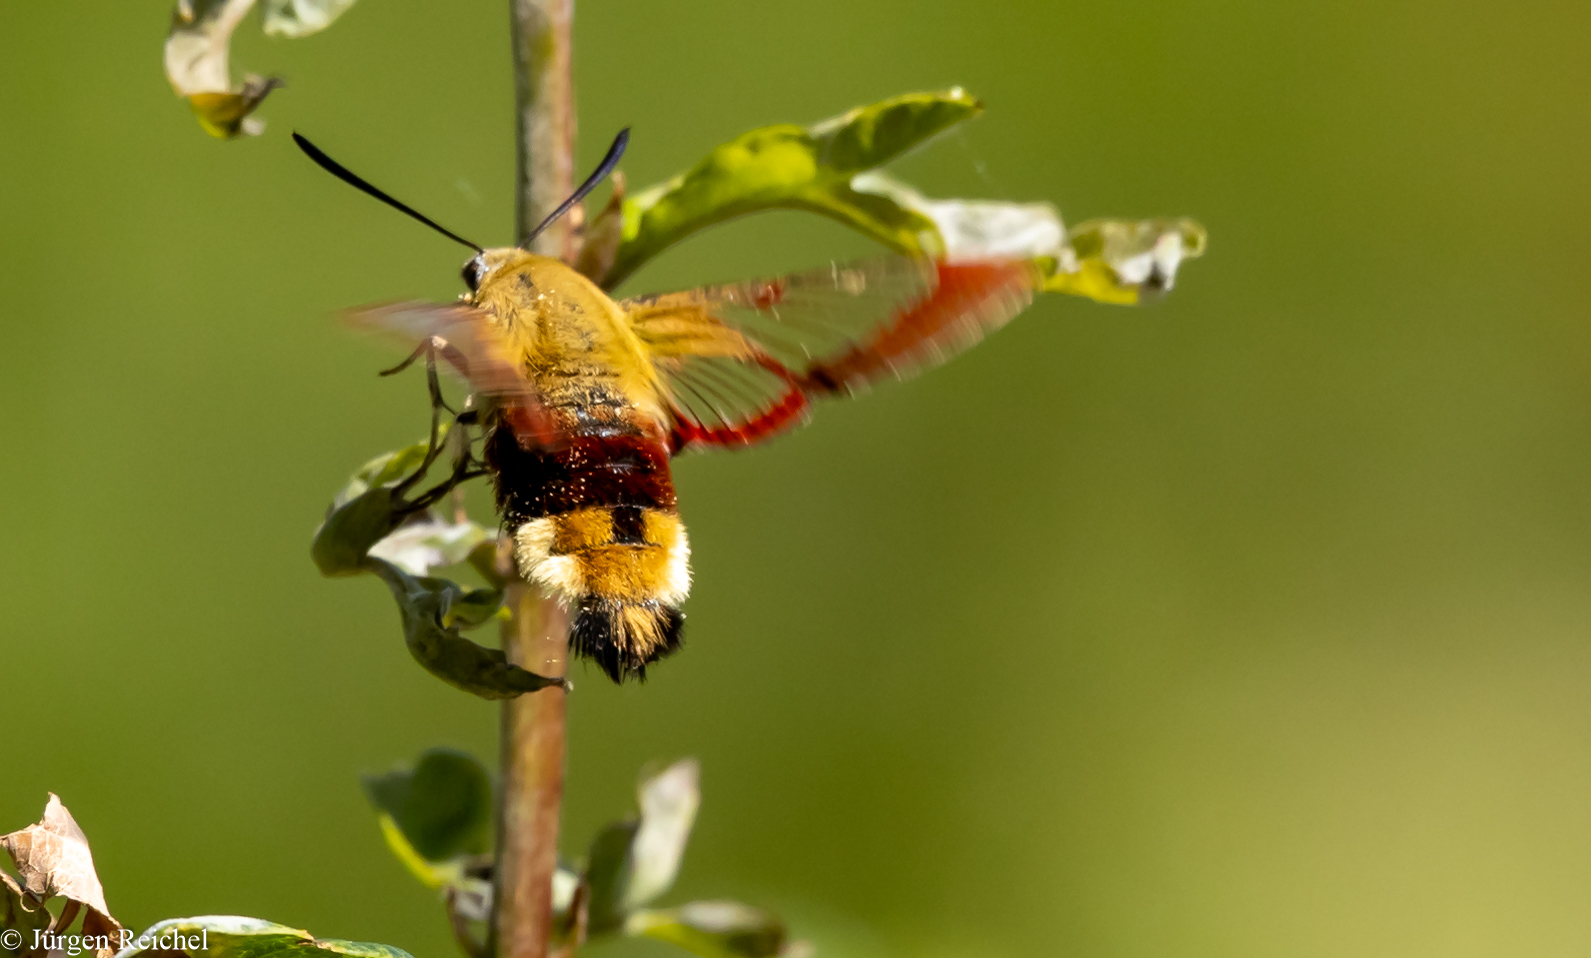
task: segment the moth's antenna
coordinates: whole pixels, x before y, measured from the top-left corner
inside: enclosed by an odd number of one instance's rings
[[[291,138],[307,156],[328,172],[346,183],[430,227],[445,236],[480,253],[484,252],[484,248],[451,231],[369,183],[335,161],[304,137],[294,131]]]
[[[630,130],[627,126],[618,133],[604,158],[596,169],[576,191],[538,225],[525,239],[523,245],[527,245],[583,198],[614,170],[622,156],[628,143]]]

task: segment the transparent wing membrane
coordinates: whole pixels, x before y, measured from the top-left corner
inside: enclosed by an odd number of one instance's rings
[[[1027,260],[946,264],[901,257],[891,257],[829,267],[774,279],[707,287],[685,292],[632,299],[621,303],[662,375],[673,407],[678,445],[745,445],[778,433],[802,420],[810,397],[854,392],[880,377],[902,377],[948,359],[1025,309],[1041,277]]]
[[[529,448],[550,448],[558,444],[558,435],[535,390],[526,377],[519,352],[482,311],[461,303],[398,302],[351,311],[344,315],[356,327],[386,333],[411,347],[429,342],[438,355],[465,380],[476,395],[488,398],[500,407],[522,446]]]

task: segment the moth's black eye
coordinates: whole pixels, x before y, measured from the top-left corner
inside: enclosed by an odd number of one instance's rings
[[[462,269],[462,278],[472,292],[477,290],[481,279],[485,271],[485,266],[480,257],[476,257],[467,262]]]

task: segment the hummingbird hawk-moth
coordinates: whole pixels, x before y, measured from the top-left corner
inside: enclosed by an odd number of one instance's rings
[[[302,150],[332,174],[476,251],[461,272],[468,291],[455,304],[401,303],[358,310],[356,321],[436,348],[472,389],[483,427],[485,468],[492,476],[503,529],[511,537],[519,573],[570,612],[572,651],[595,662],[616,682],[645,675],[645,667],[679,648],[685,600],[690,589],[689,544],[670,474],[670,459],[688,450],[748,447],[801,423],[815,399],[852,394],[875,380],[906,375],[949,359],[1022,311],[1042,279],[1028,259],[950,261],[895,255],[780,277],[618,300],[562,260],[514,247],[483,249],[363,181],[295,133]],[[615,167],[628,141],[626,129],[590,178],[532,233],[532,238],[574,206]]]

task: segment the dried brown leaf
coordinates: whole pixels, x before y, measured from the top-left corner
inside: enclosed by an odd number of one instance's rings
[[[40,902],[59,895],[91,909],[84,919],[84,934],[115,934],[121,927],[111,916],[105,903],[103,889],[95,870],[87,838],[70,813],[52,792],[41,822],[0,837],[0,845],[11,855],[25,891]]]

